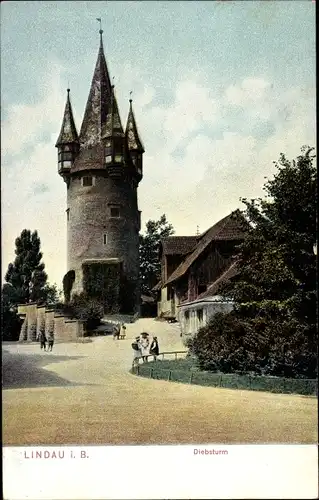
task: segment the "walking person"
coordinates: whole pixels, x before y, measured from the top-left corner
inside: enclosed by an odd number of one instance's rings
[[[46,351],[46,342],[47,340],[44,332],[40,332],[39,337],[40,345],[40,349]]]
[[[137,366],[139,364],[139,360],[141,356],[140,342],[140,338],[138,337],[136,337],[132,344],[133,354],[133,366]]]
[[[52,332],[50,332],[48,336],[48,351],[51,351],[52,353],[54,342],[54,333]]]
[[[150,346],[150,355],[151,353],[154,357],[154,361],[156,361],[159,354],[159,346],[158,341],[156,336],[154,336]]]
[[[116,338],[118,341],[120,334],[120,325],[119,323],[115,325],[114,324],[113,331],[113,337],[114,341]]]
[[[126,333],[126,327],[124,323],[122,323],[120,328],[119,337],[117,338],[125,339]]]
[[[140,345],[143,362],[147,362],[148,360],[147,356],[148,356],[150,352],[149,349],[150,344],[149,339],[149,335],[145,332],[144,331],[141,335]]]

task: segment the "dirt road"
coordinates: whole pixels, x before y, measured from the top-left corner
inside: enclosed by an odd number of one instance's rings
[[[53,353],[41,353],[38,345],[3,344],[3,441],[5,445],[102,444],[163,444],[194,443],[317,443],[317,402],[315,398],[299,396],[203,387],[140,378],[128,373],[132,360],[131,342],[135,335],[144,330],[159,337],[161,351],[183,349],[178,326],[147,319],[143,319],[127,326],[127,339],[115,342],[111,337],[100,337],[88,344],[55,344]]]

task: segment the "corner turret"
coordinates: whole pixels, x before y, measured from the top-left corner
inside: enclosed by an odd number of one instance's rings
[[[71,167],[79,151],[79,140],[73,116],[72,108],[70,100],[70,89],[67,89],[67,98],[61,130],[57,141],[55,147],[59,148],[58,149],[58,170],[59,174],[65,178],[66,175],[69,174]]]
[[[139,182],[142,178],[143,174],[143,160],[142,156],[145,151],[141,140],[139,136],[132,106],[132,99],[129,99],[130,107],[127,122],[125,134],[128,151],[135,168]]]
[[[125,136],[120,117],[117,103],[114,91],[114,85],[111,86],[111,95],[110,108],[106,118],[106,122],[102,132],[102,140],[104,144],[104,151],[105,165],[110,175],[115,174],[117,175],[121,173],[120,169],[124,166],[125,159],[124,155],[125,151],[124,147],[125,143]]]

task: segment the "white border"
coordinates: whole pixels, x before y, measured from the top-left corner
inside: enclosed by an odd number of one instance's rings
[[[318,454],[316,445],[211,445],[159,446],[23,447],[3,447],[3,490],[5,500],[38,500],[141,499],[241,499],[285,498],[308,499],[318,497]],[[35,458],[37,452],[41,452],[43,458]],[[64,458],[54,458],[53,452],[58,455]]]

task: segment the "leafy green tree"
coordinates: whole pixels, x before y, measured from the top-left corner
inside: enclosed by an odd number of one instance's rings
[[[191,352],[195,354],[202,368],[227,371],[246,371],[291,377],[317,377],[316,258],[314,251],[317,235],[317,190],[314,148],[303,147],[299,156],[290,162],[282,153],[276,165],[277,172],[273,179],[266,182],[264,188],[266,195],[264,199],[242,200],[246,207],[244,214],[250,225],[247,236],[239,247],[237,256],[238,274],[220,289],[220,293],[234,301],[236,310],[228,315],[214,318],[206,328],[198,333],[190,344]]]
[[[236,278],[223,290],[239,304],[245,304],[248,311],[250,305],[254,315],[256,308],[263,311],[267,308],[273,310],[276,302],[279,309],[285,308],[286,312],[309,324],[316,323],[316,257],[313,249],[317,236],[316,218],[317,204],[317,175],[314,160],[313,148],[303,147],[301,155],[291,162],[282,154],[275,164],[278,171],[272,180],[268,180],[264,187],[266,199],[242,200],[246,206],[245,215],[250,222],[251,228],[246,238],[239,248],[238,259],[239,272]]]
[[[17,304],[22,303],[36,302],[39,304],[51,305],[58,301],[59,297],[59,292],[56,285],[51,286],[47,282],[47,275],[45,271],[45,266],[42,260],[42,254],[40,250],[41,243],[37,231],[32,232],[25,229],[15,241],[15,252],[16,256],[14,262],[9,264],[5,279],[6,283],[2,286],[2,339],[15,340],[18,335],[20,325],[20,321],[17,315]]]
[[[41,262],[42,258],[42,254],[40,250],[41,243],[37,231],[32,232],[25,229],[15,241],[16,248],[15,251],[16,256],[14,262],[9,264],[7,272],[5,276],[5,281],[12,287],[16,302],[25,303],[44,300],[46,296],[44,289],[47,282],[47,275],[45,272],[45,265]]]
[[[148,295],[152,295],[152,289],[160,279],[161,267],[159,256],[159,247],[161,238],[164,238],[173,235],[175,232],[173,226],[167,221],[165,213],[163,214],[158,221],[150,220],[146,223],[146,230],[145,234],[140,235],[140,271],[141,293]]]

